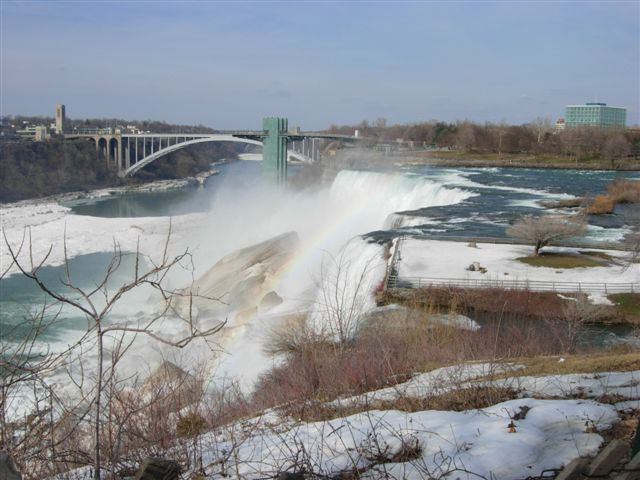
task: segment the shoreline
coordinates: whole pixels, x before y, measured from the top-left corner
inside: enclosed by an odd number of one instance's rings
[[[62,202],[70,202],[84,200],[97,199],[114,195],[126,193],[144,193],[166,191],[183,188],[190,186],[203,186],[209,178],[220,173],[215,167],[230,161],[221,161],[219,162],[214,162],[209,170],[197,174],[193,176],[186,177],[179,179],[171,179],[157,180],[145,183],[133,185],[98,188],[84,191],[76,191],[60,193],[42,197],[37,197],[20,200],[13,202],[0,202],[0,209],[8,209],[33,205],[49,204],[54,203],[61,205]]]
[[[518,158],[490,159],[479,159],[465,158],[462,156],[453,156],[449,157],[425,155],[426,156],[416,156],[410,155],[402,156],[398,155],[398,164],[405,165],[427,165],[448,167],[469,168],[517,168],[540,169],[582,170],[597,171],[640,171],[640,162],[636,161],[628,165],[620,166],[613,168],[605,163],[591,164],[585,163],[577,165],[566,162],[557,162],[551,161],[547,162],[533,158],[529,159]]]

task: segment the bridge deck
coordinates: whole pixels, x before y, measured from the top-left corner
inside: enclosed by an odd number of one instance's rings
[[[223,136],[243,137],[256,138],[264,138],[268,133],[264,131],[221,131],[214,133],[113,133],[67,133],[64,137],[86,137],[109,136],[119,136],[123,138],[205,138]],[[287,138],[292,141],[302,140],[306,138],[330,139],[339,140],[363,140],[366,138],[346,135],[330,134],[319,132],[292,132],[286,134]]]

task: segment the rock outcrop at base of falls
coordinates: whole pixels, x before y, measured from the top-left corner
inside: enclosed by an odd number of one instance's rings
[[[193,295],[193,313],[200,317],[217,317],[221,320],[229,319],[229,315],[245,318],[253,316],[267,295],[278,295],[274,292],[274,285],[279,274],[287,264],[298,248],[300,241],[297,232],[287,232],[257,244],[232,252],[221,259],[202,276],[196,280],[189,290],[185,289],[181,293],[188,294],[190,290]],[[176,303],[176,310],[184,316],[189,306],[189,300],[184,296]]]

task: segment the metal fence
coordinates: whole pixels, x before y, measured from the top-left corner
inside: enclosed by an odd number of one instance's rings
[[[537,291],[569,292],[602,293],[608,294],[617,293],[631,293],[640,292],[640,283],[607,283],[585,282],[542,281],[520,280],[474,279],[415,277],[399,277],[395,275],[389,275],[387,284],[387,288],[414,288],[437,287],[464,288],[478,289],[483,288],[515,289]]]

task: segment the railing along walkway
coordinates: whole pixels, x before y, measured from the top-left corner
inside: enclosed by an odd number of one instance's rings
[[[569,292],[600,293],[610,294],[615,293],[631,293],[640,292],[640,283],[614,283],[549,281],[515,280],[479,279],[420,277],[405,277],[392,274],[388,276],[387,288],[415,288],[438,287],[463,288],[487,288],[514,289],[538,291]]]

